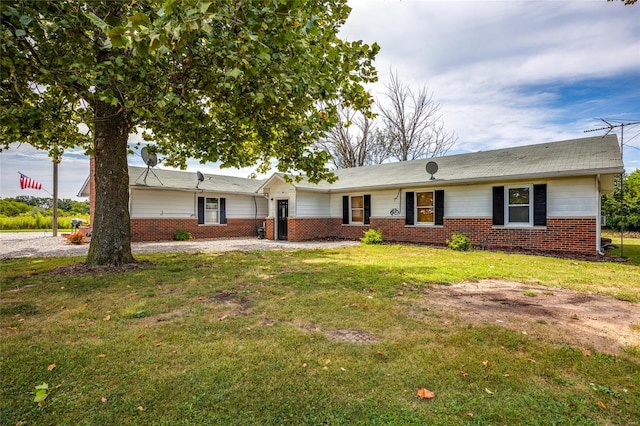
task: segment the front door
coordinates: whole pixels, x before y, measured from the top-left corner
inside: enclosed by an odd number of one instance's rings
[[[287,240],[288,237],[287,232],[288,207],[288,200],[278,200],[277,203],[277,240]]]

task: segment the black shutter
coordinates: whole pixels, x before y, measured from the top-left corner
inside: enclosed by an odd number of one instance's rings
[[[547,208],[547,184],[540,184],[538,185],[534,185],[533,189],[534,197],[534,226],[546,226]]]
[[[364,195],[364,224],[370,224],[371,206],[371,195]]]
[[[435,210],[434,225],[443,225],[444,211],[444,190],[435,190]]]
[[[349,224],[349,216],[350,218],[349,209],[349,196],[343,196],[343,201],[342,212],[343,210],[342,223],[345,224]]]
[[[219,201],[219,205],[220,213],[219,211],[220,224],[225,224],[227,223],[226,212],[226,198],[220,198]]]
[[[414,192],[406,192],[406,215],[405,224],[408,225],[413,225],[415,224],[414,217]]]
[[[205,214],[205,198],[203,197],[197,197],[197,210],[198,224],[204,224]]]
[[[504,225],[504,186],[493,187],[493,225]]]

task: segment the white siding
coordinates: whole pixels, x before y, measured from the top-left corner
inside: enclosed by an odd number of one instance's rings
[[[262,219],[266,217],[267,211],[267,203],[265,198],[261,196],[255,197],[239,195],[213,194],[204,193],[203,196],[210,197],[222,197],[226,198],[226,218],[248,218],[252,219],[255,217]]]
[[[530,184],[547,183],[547,216],[552,217],[592,217],[596,215],[597,206],[594,177],[585,177],[581,178],[569,178],[544,181],[486,183],[444,187],[418,188],[410,188],[411,192],[431,191],[441,189],[445,190],[445,217],[455,218],[492,217],[492,186],[507,186],[521,184]],[[371,194],[371,217],[391,217],[390,211],[394,208],[401,210],[401,217],[405,216],[406,190],[402,189],[401,197],[398,197],[398,190],[392,190],[370,191],[366,193]],[[342,195],[362,195],[364,193],[355,191],[348,193],[337,193],[331,194],[331,217],[342,217]],[[310,211],[304,215],[312,216],[314,212]]]
[[[595,179],[594,177],[585,177],[583,178],[577,178],[549,181],[547,188],[547,214],[551,217],[596,217],[597,205]]]
[[[277,200],[282,200],[284,199],[289,200],[289,212],[288,210],[289,217],[296,217],[296,192],[293,186],[282,181],[278,181],[268,188],[267,187],[269,198],[268,217],[275,218],[276,206]]]
[[[492,185],[488,184],[480,184],[476,185],[469,185],[457,186],[445,188],[445,203],[444,216],[452,218],[492,217]]]
[[[182,218],[197,217],[196,196],[226,198],[226,218],[255,218],[257,206],[257,218],[264,218],[267,213],[267,201],[261,196],[254,197],[246,195],[236,195],[213,193],[200,193],[164,190],[146,190],[132,189],[130,199],[130,212],[132,218]]]
[[[168,190],[146,190],[132,189],[130,195],[130,214],[131,218],[183,218],[196,217],[194,201],[194,194],[189,192],[174,191]]]
[[[329,194],[312,192],[298,192],[296,199],[296,217],[305,217],[326,218],[331,217],[331,213],[330,202],[331,198]]]

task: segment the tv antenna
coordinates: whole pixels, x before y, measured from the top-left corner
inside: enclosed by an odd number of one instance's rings
[[[138,181],[143,174],[144,176],[143,182],[144,180],[145,185],[147,184],[146,179],[150,171],[154,175],[161,185],[163,185],[162,181],[158,177],[152,169],[152,168],[156,166],[158,162],[157,155],[153,152],[146,146],[141,149],[141,156],[143,160],[147,166],[147,169],[135,180]]]
[[[429,161],[426,165],[426,172],[430,174],[431,175],[430,180],[435,180],[434,174],[438,171],[438,167],[437,163],[433,161]]]
[[[603,138],[613,131],[615,128],[620,127],[621,131],[620,143],[621,157],[621,161],[624,167],[623,157],[624,149],[624,127],[633,125],[640,124],[640,121],[630,122],[621,122],[617,124],[613,124],[608,121],[615,121],[613,120],[606,121],[604,118],[599,119],[607,125],[601,127],[583,131],[586,132],[590,132],[606,130],[606,132],[603,136]],[[620,181],[620,214],[623,219],[620,223],[620,238],[621,242],[620,247],[620,256],[624,257],[624,178],[624,173],[623,171]]]

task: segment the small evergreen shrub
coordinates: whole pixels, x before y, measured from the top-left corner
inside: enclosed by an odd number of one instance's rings
[[[471,243],[469,238],[464,235],[460,233],[455,233],[450,237],[452,238],[447,240],[447,245],[450,249],[458,251],[469,251],[471,248]]]
[[[185,241],[190,240],[193,238],[191,234],[187,230],[181,229],[179,230],[178,230],[174,233],[173,240],[178,241]]]
[[[373,229],[370,229],[365,232],[364,231],[364,235],[361,239],[361,242],[365,244],[381,244],[383,241],[383,235],[381,231]]]
[[[85,244],[86,242],[85,235],[83,232],[79,231],[66,236],[66,237],[70,244],[79,245]]]

